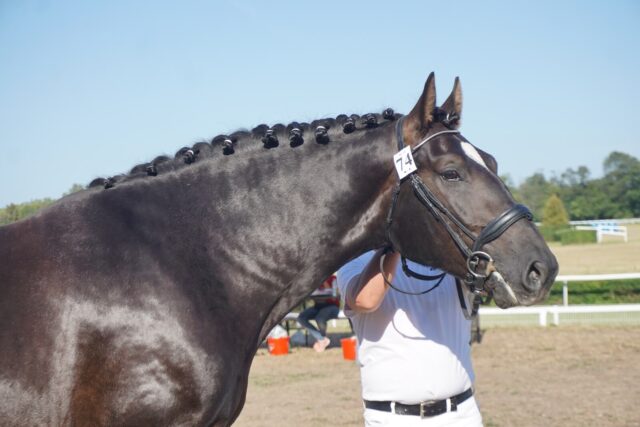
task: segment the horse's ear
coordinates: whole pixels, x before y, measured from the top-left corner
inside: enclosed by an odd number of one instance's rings
[[[454,82],[454,86],[452,91],[448,98],[440,108],[447,113],[447,118],[444,120],[448,120],[449,126],[455,128],[459,127],[461,118],[462,104],[462,93],[460,81],[458,77],[456,77]]]
[[[433,71],[429,75],[425,84],[423,92],[418,101],[411,111],[407,116],[405,120],[405,133],[408,129],[412,133],[416,132],[415,137],[419,138],[423,136],[425,131],[433,120],[433,112],[435,108],[436,97],[435,78]]]

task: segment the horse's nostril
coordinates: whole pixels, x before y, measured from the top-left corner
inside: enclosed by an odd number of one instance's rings
[[[531,292],[536,292],[541,289],[545,281],[546,277],[546,268],[544,264],[538,261],[532,262],[527,271],[523,281],[526,288]]]
[[[534,267],[533,266],[530,270],[529,275],[529,280],[535,282],[539,282],[540,276],[540,272]]]

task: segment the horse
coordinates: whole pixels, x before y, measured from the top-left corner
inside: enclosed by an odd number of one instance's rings
[[[470,292],[491,293],[499,307],[532,304],[546,298],[559,266],[535,226],[527,209],[516,203],[498,176],[495,158],[470,143],[459,131],[463,97],[458,77],[448,99],[436,107],[435,77],[431,72],[415,107],[405,116],[388,109],[381,114],[347,115],[305,123],[255,127],[181,149],[173,159],[163,156],[133,168],[128,174],[94,181],[87,189],[67,196],[33,216],[0,228],[0,417],[3,425],[127,426],[156,425],[228,426],[237,418],[245,402],[249,370],[256,351],[271,329],[324,279],[349,260],[371,249],[390,246],[408,259],[442,269],[464,280]]]

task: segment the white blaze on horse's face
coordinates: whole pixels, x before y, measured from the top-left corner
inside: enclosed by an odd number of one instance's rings
[[[461,141],[461,146],[465,154],[470,158],[478,163],[484,167],[488,169],[484,161],[478,152],[473,145],[465,141]]]
[[[519,302],[514,292],[512,287],[503,277],[498,270],[494,270],[489,277],[489,282],[494,291],[494,296],[496,293],[501,296],[500,301],[509,301],[503,308],[513,305],[517,305]],[[461,141],[461,146],[465,154],[470,158],[488,170],[489,169],[476,148],[471,144],[465,141]]]

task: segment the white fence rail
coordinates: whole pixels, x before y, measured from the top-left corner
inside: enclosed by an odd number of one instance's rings
[[[602,223],[605,224],[605,223],[628,224],[636,224],[640,223],[640,218],[627,218],[623,219],[613,219],[591,220],[582,220],[570,221],[570,225],[586,225]]]
[[[492,307],[481,307],[479,311],[483,326],[491,325],[495,326],[537,324],[541,326],[546,326],[550,323],[557,326],[561,323],[627,323],[640,324],[640,304],[582,305],[569,306],[568,302],[569,298],[568,283],[578,281],[594,281],[640,279],[640,273],[625,273],[621,274],[575,275],[560,275],[555,280],[563,283],[563,306],[548,306],[514,307],[506,310]]]
[[[485,327],[489,316],[496,316],[491,323],[497,325],[521,325],[537,321],[538,326],[547,326],[550,318],[553,325],[559,325],[561,318],[567,317],[567,323],[582,323],[589,318],[588,323],[627,323],[631,322],[636,323],[640,322],[640,304],[616,304],[612,305],[578,305],[566,307],[560,306],[547,306],[517,307],[506,309],[487,307],[480,307],[479,314]]]
[[[624,273],[620,274],[578,275],[561,275],[556,278],[556,282],[563,282],[563,306],[546,306],[516,307],[505,309],[490,307],[480,307],[479,312],[483,326],[527,325],[536,324],[542,326],[546,326],[550,323],[557,326],[561,323],[625,323],[640,324],[640,304],[582,305],[575,305],[569,306],[569,296],[568,283],[579,281],[610,281],[630,279],[640,279],[640,273]],[[296,321],[299,313],[292,312],[287,314],[283,320],[288,333],[290,328],[297,328]],[[346,319],[345,313],[341,309],[337,319]],[[336,328],[336,320],[332,319],[332,326]]]
[[[622,237],[624,240],[624,242],[628,242],[628,232],[626,226],[622,226],[612,223],[601,223],[597,224],[583,225],[578,225],[575,227],[577,230],[581,230],[596,231],[596,238],[598,243],[602,242],[604,236],[606,235]]]
[[[569,282],[582,281],[608,281],[632,279],[640,279],[640,273],[623,273],[619,274],[609,274],[587,275],[558,275],[555,282],[563,282],[563,306],[569,306],[569,301],[568,286]]]

